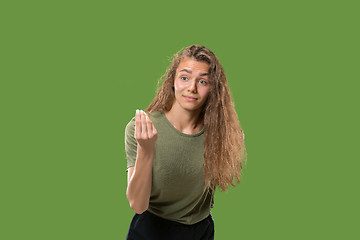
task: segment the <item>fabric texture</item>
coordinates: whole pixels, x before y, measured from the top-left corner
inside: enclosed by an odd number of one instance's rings
[[[188,225],[197,223],[206,218],[209,214],[214,202],[214,192],[210,188],[206,187],[203,165],[204,161],[204,129],[197,133],[193,134],[185,134],[176,129],[170,122],[162,111],[155,111],[148,115],[150,119],[153,123],[158,133],[157,140],[155,144],[155,150],[152,173],[152,185],[148,211],[153,214],[162,218]],[[137,142],[134,136],[135,126],[135,117],[133,117],[127,125],[125,129],[125,149],[127,160],[127,168],[135,165],[137,149]]]
[[[214,223],[211,212],[207,217],[201,221],[195,224],[191,225],[187,225],[172,221],[161,218],[147,211],[146,211],[141,214],[135,214],[131,222],[126,238],[128,240],[214,240],[214,231],[215,233]]]

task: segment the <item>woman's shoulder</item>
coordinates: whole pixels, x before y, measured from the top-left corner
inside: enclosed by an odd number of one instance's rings
[[[135,126],[135,116],[134,116],[129,120],[131,121],[128,121],[125,127],[125,132],[127,133],[134,132]]]
[[[161,111],[151,111],[153,112],[149,112],[148,115],[150,119],[153,118],[157,118],[161,117],[163,112]]]

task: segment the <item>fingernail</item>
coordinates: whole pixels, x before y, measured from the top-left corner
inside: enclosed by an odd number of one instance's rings
[[[141,110],[140,109],[141,113],[145,113],[143,112],[145,111]]]
[[[139,113],[139,109],[137,109],[136,111],[137,115]]]

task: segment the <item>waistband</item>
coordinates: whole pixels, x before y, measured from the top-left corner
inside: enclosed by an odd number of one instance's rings
[[[165,219],[156,215],[152,213],[147,210],[140,215],[142,215],[147,216],[152,219],[165,224],[169,224],[181,226],[192,226],[196,224],[200,224],[208,219],[211,221],[213,221],[212,216],[210,211],[210,213],[207,217],[200,221],[196,223],[192,224],[186,224],[171,220]]]

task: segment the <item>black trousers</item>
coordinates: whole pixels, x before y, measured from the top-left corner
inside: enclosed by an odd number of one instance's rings
[[[146,211],[141,214],[135,214],[131,222],[128,233],[126,239],[129,240],[214,240],[214,223],[211,212],[208,217],[199,222],[192,225],[188,225],[173,221],[161,218],[147,211]]]

